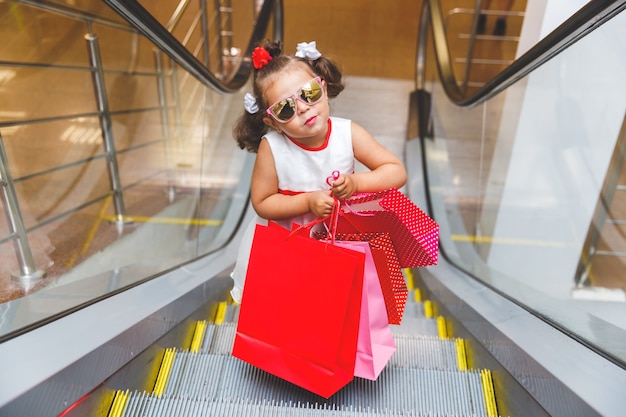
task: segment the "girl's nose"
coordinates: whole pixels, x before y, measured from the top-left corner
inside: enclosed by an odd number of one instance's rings
[[[307,104],[298,99],[295,100],[296,105],[296,109],[298,114],[302,114],[306,112],[310,106],[310,105]]]

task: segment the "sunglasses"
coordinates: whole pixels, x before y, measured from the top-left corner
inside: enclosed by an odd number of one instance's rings
[[[296,113],[296,99],[298,99],[304,103],[310,105],[317,103],[324,95],[321,79],[320,77],[316,77],[303,85],[298,92],[288,97],[281,99],[266,109],[266,113],[280,123],[287,123],[295,117]]]

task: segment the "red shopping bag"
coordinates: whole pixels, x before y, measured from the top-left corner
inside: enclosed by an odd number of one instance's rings
[[[377,268],[390,324],[401,324],[402,319],[409,293],[406,281],[401,269],[399,260],[390,237],[388,233],[379,234],[369,241]]]
[[[335,241],[335,245],[357,251],[365,254],[365,262],[360,319],[356,357],[354,372],[355,376],[372,380],[376,380],[380,373],[384,368],[395,351],[396,347],[388,322],[387,311],[376,268],[368,242],[350,241]]]
[[[328,398],[353,379],[359,326],[365,255],[354,251],[329,244],[290,231],[270,222],[268,226],[257,225],[252,246],[232,355],[253,365],[323,397]]]
[[[338,234],[335,239],[342,241],[365,241],[369,243],[371,251],[378,274],[380,284],[385,302],[389,324],[401,324],[402,319],[408,297],[408,289],[404,275],[403,275],[397,255],[390,237],[388,233],[365,233],[361,234]]]
[[[359,194],[345,200],[342,213],[339,217],[336,231],[337,235],[347,233],[385,232],[389,233],[400,262],[401,268],[436,265],[438,260],[438,249],[439,225],[395,187],[380,192]]]

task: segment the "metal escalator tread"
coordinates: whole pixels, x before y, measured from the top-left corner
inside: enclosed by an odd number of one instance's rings
[[[404,316],[400,325],[394,325],[390,326],[393,335],[395,336],[404,334],[427,335],[435,337],[439,335],[439,332],[436,319],[421,317],[414,317]]]
[[[443,339],[427,335],[414,335],[403,333],[394,336],[397,347],[397,351],[388,364],[399,367],[427,367],[438,369],[458,370],[458,348],[456,339]],[[206,328],[213,335],[211,340],[205,341],[205,346],[200,353],[209,353],[219,355],[230,355],[236,331],[236,323],[227,323],[217,326],[210,324]]]
[[[132,409],[145,410],[161,407],[165,404],[176,403],[176,407],[183,407],[186,401],[206,411],[222,403],[285,404],[291,403],[294,409],[280,411],[286,415],[297,415],[305,410],[313,410],[322,406],[336,410],[352,410],[360,414],[367,410],[401,414],[411,412],[415,415],[476,416],[486,415],[482,398],[483,393],[481,372],[475,371],[461,372],[453,370],[425,369],[388,366],[375,381],[357,378],[327,401],[294,385],[230,356],[201,353],[178,352],[177,359],[180,363],[179,371],[173,371],[163,396],[132,393],[124,416],[153,415],[159,414],[135,414]],[[449,397],[455,397],[456,401],[449,401]]]
[[[497,416],[490,371],[467,370],[463,340],[443,337],[437,318],[425,317],[424,312],[433,308],[426,306],[417,298],[408,300],[402,325],[392,326],[398,350],[375,382],[358,378],[327,400],[231,356],[232,343],[235,337],[239,306],[221,302],[213,322],[199,323],[197,327],[204,333],[201,347],[195,352],[185,349],[174,350],[167,382],[160,392],[118,392],[109,417],[159,416],[321,416]]]

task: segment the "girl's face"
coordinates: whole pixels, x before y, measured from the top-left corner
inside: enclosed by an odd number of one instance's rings
[[[294,116],[291,120],[282,123],[267,114],[264,119],[265,123],[275,129],[284,133],[294,140],[308,147],[317,147],[322,145],[326,138],[329,114],[329,107],[326,92],[326,84],[322,79],[322,86],[324,90],[324,95],[320,100],[312,104],[306,103],[299,99],[293,101],[296,107]],[[268,86],[265,92],[266,102],[272,105],[286,98],[298,95],[305,84],[309,83],[316,75],[303,67],[295,66],[281,72]]]

